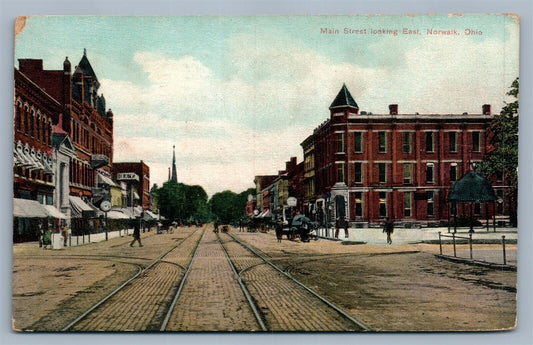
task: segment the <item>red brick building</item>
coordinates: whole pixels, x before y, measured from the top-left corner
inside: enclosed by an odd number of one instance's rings
[[[481,114],[401,114],[397,104],[389,105],[389,114],[375,114],[359,111],[359,107],[344,84],[331,106],[329,119],[323,123],[301,144],[304,151],[305,173],[305,184],[307,192],[308,212],[321,221],[332,221],[338,217],[345,217],[357,226],[367,226],[389,217],[401,223],[431,223],[449,220],[447,197],[451,185],[473,168],[473,164],[482,160],[489,144],[489,123],[494,118],[490,105],[483,105]],[[509,214],[506,205],[500,204],[497,209],[480,205],[475,206],[475,215],[480,218],[491,217],[496,213]],[[494,181],[494,188],[500,199],[505,200],[506,187],[504,181]]]
[[[92,200],[92,189],[96,187],[98,174],[110,178],[113,148],[113,115],[111,111],[106,112],[105,98],[97,93],[100,85],[85,52],[73,74],[68,58],[64,61],[62,70],[43,70],[43,60],[37,59],[19,59],[19,71],[59,103],[58,110],[62,115],[59,121],[59,113],[56,113],[57,120],[64,131],[68,133],[70,138],[76,149],[76,158],[72,159],[70,166],[70,194],[84,199],[88,201]]]
[[[58,70],[44,70],[42,59],[19,59],[19,69],[15,68],[14,131],[15,144],[14,149],[14,199],[31,199],[43,204],[54,205],[70,223],[76,217],[75,223],[71,223],[72,233],[95,229],[90,218],[95,216],[95,208],[102,199],[102,185],[111,183],[111,172],[113,148],[113,115],[111,111],[107,111],[104,96],[97,93],[100,85],[85,52],[73,72],[68,57],[63,63],[63,68]],[[34,161],[33,154],[36,162],[33,166],[30,161]]]
[[[144,210],[151,210],[150,181],[150,174],[149,167],[142,160],[139,162],[117,162],[113,163],[113,177],[119,182],[125,182],[130,185],[126,198],[126,205],[122,206],[131,206],[138,205],[142,206]],[[133,186],[133,193],[131,190],[131,186]],[[132,197],[133,199],[133,205],[132,202]]]

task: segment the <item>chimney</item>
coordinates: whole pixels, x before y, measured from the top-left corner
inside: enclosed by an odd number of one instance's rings
[[[389,111],[390,115],[397,115],[398,113],[398,104],[390,104],[389,107]]]
[[[482,107],[482,111],[483,115],[491,115],[491,105],[489,104],[484,104]]]
[[[41,59],[19,59],[19,69],[22,73],[26,74],[30,74],[43,71],[43,60]]]

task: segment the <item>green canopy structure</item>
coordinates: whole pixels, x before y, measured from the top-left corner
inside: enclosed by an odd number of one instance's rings
[[[469,203],[471,212],[470,216],[472,220],[470,227],[470,231],[473,232],[473,222],[472,207],[474,203],[493,203],[497,202],[497,197],[491,183],[485,178],[479,174],[474,169],[469,172],[459,180],[454,183],[450,190],[448,197],[448,201],[452,206],[455,221],[454,230],[456,233],[457,221],[457,204],[465,203]],[[488,227],[488,218],[487,220],[487,229]]]

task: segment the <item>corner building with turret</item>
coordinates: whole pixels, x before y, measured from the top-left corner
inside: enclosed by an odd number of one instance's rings
[[[306,213],[320,223],[333,223],[337,218],[348,219],[353,227],[365,227],[379,224],[389,217],[400,225],[438,225],[450,219],[450,211],[447,198],[451,186],[481,161],[489,150],[490,137],[489,126],[494,117],[490,105],[481,105],[481,114],[401,114],[397,104],[389,105],[389,114],[376,114],[362,111],[344,84],[329,108],[330,117],[315,129],[301,144],[304,154],[304,181],[306,192]],[[510,213],[505,202],[508,189],[502,176],[496,176],[492,182],[499,200],[498,204],[474,204],[472,214],[480,220]],[[470,210],[462,209],[471,206],[459,205],[458,214],[470,214]]]

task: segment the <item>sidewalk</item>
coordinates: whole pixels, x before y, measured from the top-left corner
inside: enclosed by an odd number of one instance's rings
[[[473,244],[472,253],[472,260],[470,260],[470,250],[468,245],[469,229],[462,228],[457,230],[455,234],[456,238],[456,250],[454,255],[453,240],[451,237],[453,233],[453,227],[448,233],[448,228],[395,228],[392,237],[392,246],[409,244],[424,243],[439,245],[439,231],[442,236],[442,255],[450,257],[456,257],[463,261],[474,262],[484,262],[492,264],[503,265],[504,261],[507,266],[517,266],[517,250],[518,232],[517,228],[500,228],[495,232],[481,228],[475,229],[472,235]],[[325,236],[325,229],[321,228],[318,232],[320,238],[336,241],[341,241],[346,243],[380,245],[387,246],[386,235],[381,228],[349,228],[349,236],[345,239],[344,229],[340,230],[338,239],[333,238],[335,230],[330,228],[328,232],[328,237]],[[503,253],[502,236],[505,236],[506,249],[505,260]]]
[[[427,242],[434,243],[438,243],[439,235],[439,231],[443,235],[451,236],[453,232],[453,227],[448,234],[448,227],[436,228],[404,228],[396,227],[392,236],[393,244],[405,244]],[[339,231],[339,240],[344,241],[363,242],[367,244],[380,245],[387,245],[386,240],[386,234],[382,232],[382,228],[349,228],[349,237],[345,239],[344,228]],[[472,236],[474,243],[477,241],[490,240],[501,244],[502,236],[505,236],[506,242],[512,243],[516,243],[518,236],[517,228],[498,228],[496,233],[492,231],[487,232],[487,230],[482,228],[474,229]],[[330,228],[328,232],[329,236],[325,236],[324,228],[320,228],[318,232],[319,237],[333,240],[335,230]],[[457,230],[456,236],[461,237],[468,237],[469,234],[468,229],[462,228]],[[442,241],[451,241],[451,238],[443,237]]]

